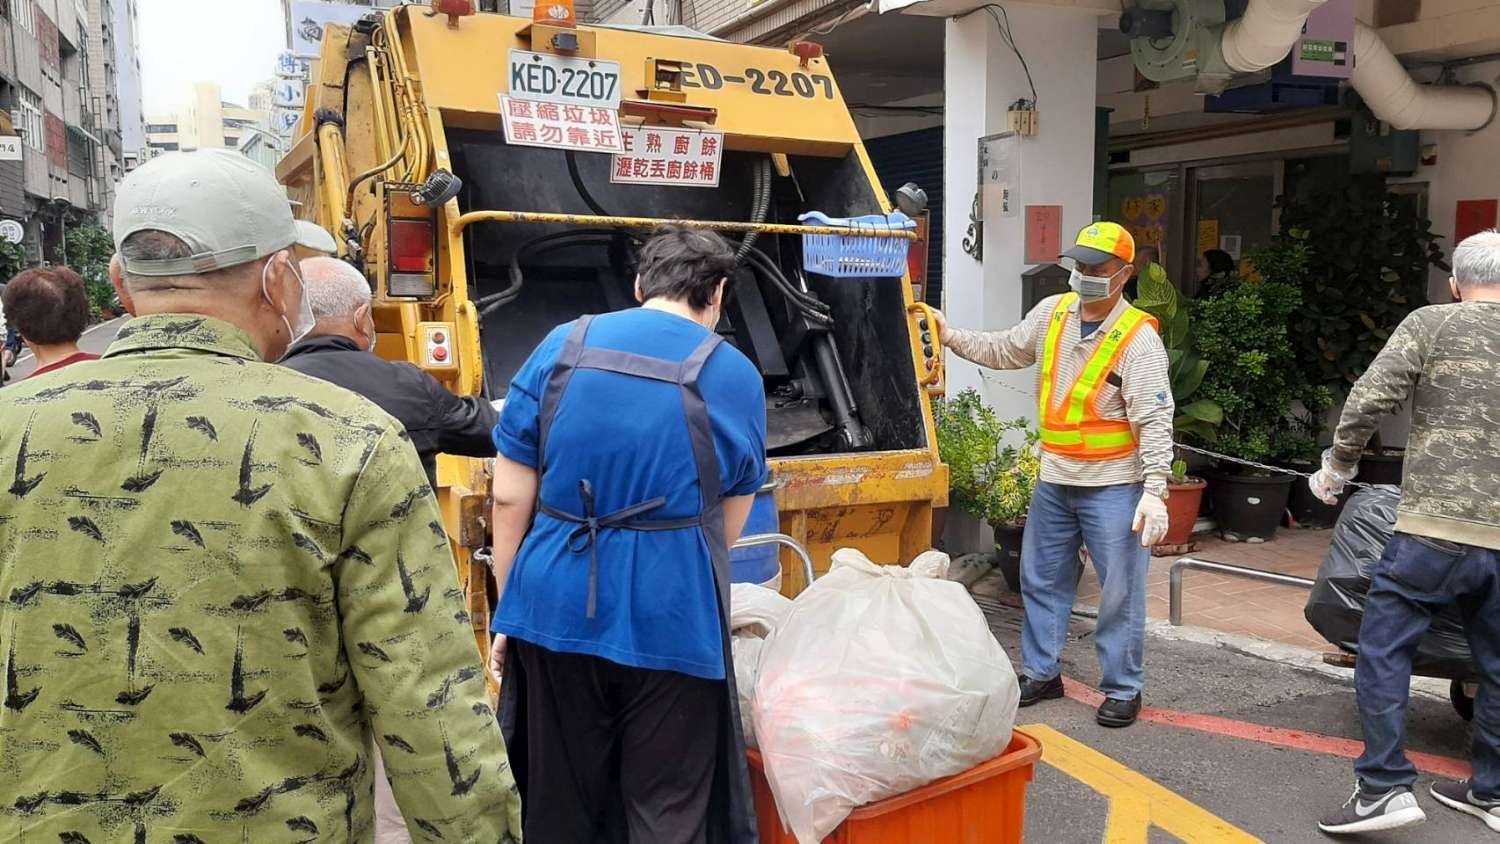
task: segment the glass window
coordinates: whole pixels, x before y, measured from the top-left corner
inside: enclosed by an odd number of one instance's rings
[[[44,150],[46,146],[42,106],[40,96],[28,90],[21,89],[13,118],[16,128],[22,135],[26,145],[37,150]]]
[[[1194,197],[1194,224],[1189,232],[1195,239],[1194,259],[1211,249],[1227,253],[1241,273],[1247,269],[1245,258],[1254,250],[1269,245],[1273,232],[1273,221],[1276,192],[1276,161],[1267,160],[1219,166],[1194,168],[1193,173]],[[1201,268],[1195,268],[1192,278],[1196,284],[1188,290],[1194,294],[1205,279]]]
[[[1157,261],[1168,270],[1169,279],[1180,283],[1182,271],[1176,258],[1181,240],[1180,223],[1183,203],[1178,172],[1174,169],[1112,173],[1109,179],[1108,202],[1102,219],[1119,223],[1132,233],[1138,248],[1148,246],[1157,249]]]

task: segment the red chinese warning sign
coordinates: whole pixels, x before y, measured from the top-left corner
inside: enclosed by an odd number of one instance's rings
[[[513,99],[502,95],[500,99],[505,137],[508,144],[608,153],[625,151],[616,111],[603,108]]]
[[[647,127],[625,128],[623,137],[624,151],[614,156],[610,180],[615,183],[636,183],[717,188],[722,155],[723,135],[717,132]]]

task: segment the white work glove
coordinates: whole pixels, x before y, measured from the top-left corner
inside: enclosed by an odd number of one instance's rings
[[[1331,447],[1322,455],[1322,468],[1310,477],[1309,486],[1314,495],[1326,505],[1335,505],[1346,484],[1357,474],[1358,465],[1343,464],[1334,459]]]
[[[1168,527],[1168,511],[1164,500],[1160,496],[1144,490],[1135,511],[1132,530],[1140,534],[1141,546],[1149,548],[1155,546],[1165,537]]]

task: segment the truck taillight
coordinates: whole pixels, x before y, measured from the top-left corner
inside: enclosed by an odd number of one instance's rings
[[[426,219],[392,219],[389,225],[389,276],[386,293],[391,296],[421,298],[433,296],[435,292],[434,267],[435,240],[433,223]]]

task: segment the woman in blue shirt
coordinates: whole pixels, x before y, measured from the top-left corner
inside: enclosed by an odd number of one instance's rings
[[[501,714],[522,794],[527,840],[559,844],[620,840],[643,844],[756,841],[728,643],[728,550],[743,528],[754,495],[766,481],[764,383],[753,364],[714,332],[735,261],[727,242],[715,233],[667,227],[642,248],[635,294],[643,307],[581,319],[553,330],[512,380],[494,436],[498,453],[494,484],[495,576],[503,588],[492,627],[496,637],[491,666],[503,676]]]

